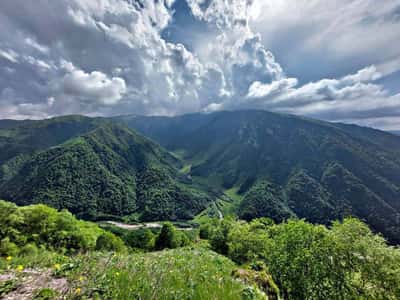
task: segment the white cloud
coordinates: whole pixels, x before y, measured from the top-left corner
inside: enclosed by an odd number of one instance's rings
[[[280,95],[287,92],[292,88],[296,86],[298,82],[296,78],[285,78],[280,80],[274,81],[270,83],[264,83],[257,81],[253,82],[249,88],[247,98],[254,98],[269,97],[273,95]]]
[[[41,45],[35,41],[35,40],[30,37],[26,37],[24,41],[25,41],[26,44],[33,48],[42,53],[47,53],[49,52],[49,48],[45,46]]]
[[[0,56],[9,61],[13,63],[18,63],[18,54],[12,50],[1,50],[0,48]]]
[[[64,67],[67,72],[61,80],[62,81],[56,83],[57,88],[61,89],[66,95],[73,96],[83,101],[97,101],[100,103],[107,105],[112,105],[118,103],[118,102],[126,91],[126,85],[124,79],[117,77],[110,78],[105,74],[99,71],[95,71],[87,73],[82,70],[78,69],[70,63],[63,62]]]
[[[302,105],[317,102],[342,100],[344,101],[366,97],[382,97],[387,96],[387,91],[380,85],[372,83],[374,81],[381,78],[381,74],[377,72],[375,66],[369,66],[354,73],[338,79],[323,79],[319,81],[313,82],[297,87],[297,80],[293,78],[286,78],[282,80],[273,82],[270,84],[263,84],[259,82],[255,82],[249,89],[248,98],[265,98],[266,104],[271,103],[275,105],[298,107]]]
[[[23,57],[29,63],[40,68],[45,69],[51,69],[52,67],[52,63],[50,62],[46,62],[40,59],[35,58],[32,56],[28,55]]]

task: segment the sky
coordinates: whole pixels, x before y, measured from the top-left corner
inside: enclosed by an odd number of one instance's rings
[[[352,123],[388,130],[400,130],[400,0],[148,0],[0,0],[0,118],[37,119],[69,114],[83,114],[91,116],[105,116],[131,114],[152,115],[175,115],[194,112],[211,112],[219,110],[260,109],[301,115],[325,120]]]

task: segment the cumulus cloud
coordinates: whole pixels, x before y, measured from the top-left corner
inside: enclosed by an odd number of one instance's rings
[[[101,103],[108,105],[116,104],[122,97],[126,90],[126,85],[124,79],[117,77],[110,78],[104,73],[97,71],[86,73],[82,70],[78,69],[71,63],[63,62],[62,66],[66,71],[66,73],[59,83],[56,83],[56,93],[57,89],[66,94],[83,100],[98,101]]]
[[[390,95],[386,89],[382,86],[374,83],[367,79],[364,75],[377,68],[372,67],[368,67],[355,73],[339,79],[325,79],[300,86],[296,86],[296,82],[294,79],[289,85],[290,79],[283,82],[279,81],[264,85],[256,82],[249,91],[247,107],[251,107],[266,108],[270,110],[303,115],[331,121],[352,123],[379,128],[387,130],[394,130],[398,129],[400,112],[400,94]],[[380,78],[378,73],[368,74],[376,79]]]
[[[199,111],[207,112],[224,109],[256,108],[302,114],[329,120],[358,120],[362,123],[375,117],[393,119],[399,107],[398,96],[390,93],[379,81],[400,70],[399,51],[395,43],[384,47],[378,46],[391,38],[395,38],[400,31],[388,32],[398,26],[397,0],[392,0],[382,6],[370,0],[344,1],[327,4],[321,1],[302,1],[226,0],[203,1],[197,0],[155,1],[107,0],[70,0],[46,1],[2,0],[0,4],[0,103],[0,118],[40,118],[63,114],[80,113],[91,115],[144,114],[160,114],[171,115]],[[331,56],[343,58],[357,54],[365,60],[344,73],[337,70],[330,76],[305,82],[304,78],[278,62],[286,48],[281,46],[282,51],[269,51],[277,44],[273,37],[291,40],[290,30],[296,33],[290,46],[293,59],[300,61],[296,46],[304,52],[308,49],[322,49],[326,61]],[[379,49],[381,60],[367,60]],[[307,61],[307,69],[319,68],[319,60],[314,65]],[[372,125],[385,123],[373,121]]]
[[[280,80],[274,81],[270,83],[263,83],[259,81],[253,82],[249,88],[247,98],[255,98],[270,97],[274,95],[280,95],[289,91],[291,88],[296,86],[298,82],[296,78],[285,78]]]

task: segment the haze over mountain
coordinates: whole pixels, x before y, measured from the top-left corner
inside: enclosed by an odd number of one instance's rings
[[[56,118],[42,121],[0,121],[1,171],[0,197],[21,204],[42,202],[58,208],[67,208],[84,218],[131,215],[140,220],[190,219],[215,204],[225,213],[223,205],[230,206],[229,212],[247,220],[264,216],[280,221],[292,217],[304,218],[312,222],[328,224],[333,220],[349,215],[356,216],[364,220],[375,230],[382,233],[393,242],[400,242],[400,138],[392,134],[359,126],[331,123],[294,116],[255,110],[247,110],[164,117],[125,116],[107,119],[76,116]]]

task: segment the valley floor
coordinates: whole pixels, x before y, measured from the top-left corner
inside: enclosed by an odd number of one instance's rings
[[[147,229],[158,228],[158,229],[162,228],[163,224],[162,223],[152,222],[143,223],[135,224],[129,224],[113,221],[106,221],[105,223],[115,226],[122,229],[130,230]],[[193,228],[191,227],[187,227],[181,228],[183,227],[178,227],[175,229],[180,230],[193,230]]]

